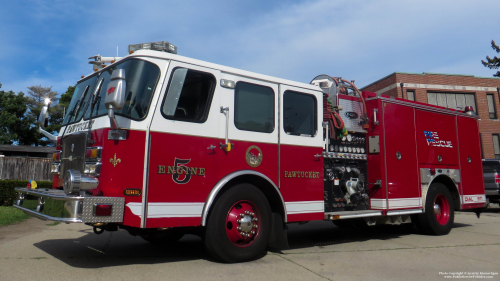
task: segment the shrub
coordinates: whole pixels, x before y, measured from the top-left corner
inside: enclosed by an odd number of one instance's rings
[[[0,180],[0,206],[12,206],[16,197],[16,193],[14,189],[18,187],[26,187],[28,183],[28,180]],[[37,181],[37,189],[47,188],[52,189],[52,181]]]

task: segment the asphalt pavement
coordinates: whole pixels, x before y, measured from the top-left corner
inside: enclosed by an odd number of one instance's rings
[[[474,213],[456,212],[454,229],[447,236],[428,236],[415,233],[409,226],[376,226],[361,230],[338,228],[328,221],[310,222],[306,224],[290,224],[288,234],[291,249],[280,252],[270,250],[261,258],[251,262],[236,264],[224,264],[214,261],[205,250],[199,236],[187,235],[173,246],[159,246],[150,244],[139,237],[132,236],[123,230],[96,235],[89,226],[81,224],[62,224],[56,225],[33,218],[19,224],[0,228],[0,281],[15,280],[114,280],[267,280],[420,280],[475,279],[500,280],[500,208],[496,207],[481,215],[479,220]]]

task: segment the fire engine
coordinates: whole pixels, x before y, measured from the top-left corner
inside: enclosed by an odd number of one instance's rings
[[[187,233],[200,234],[209,253],[222,262],[241,262],[257,258],[269,247],[282,249],[288,247],[286,231],[288,223],[329,220],[339,226],[362,227],[378,224],[412,223],[424,234],[447,235],[453,227],[455,210],[479,210],[486,205],[481,159],[478,120],[471,107],[457,110],[366,92],[360,92],[353,81],[321,74],[306,84],[254,73],[177,55],[177,47],[165,41],[129,45],[129,55],[123,58],[95,56],[91,62],[95,71],[78,82],[58,137],[52,136],[42,129],[47,107],[41,112],[40,131],[56,142],[57,151],[53,155],[53,189],[17,188],[16,207],[37,218],[68,223],[84,223],[93,227],[95,233],[124,229],[153,243],[172,243]]]

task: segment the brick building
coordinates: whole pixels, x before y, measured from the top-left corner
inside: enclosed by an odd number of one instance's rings
[[[420,74],[395,72],[364,87],[360,90],[374,92],[380,94],[432,104],[454,109],[464,109],[466,105],[471,105],[480,118],[479,127],[481,137],[483,158],[489,159],[494,158],[500,159],[500,123],[499,119],[500,115],[500,78],[496,78],[476,77],[472,75],[464,75],[425,73]]]

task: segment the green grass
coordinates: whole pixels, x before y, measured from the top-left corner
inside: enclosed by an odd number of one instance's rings
[[[22,211],[11,206],[0,206],[0,226],[3,226],[13,224],[17,222],[19,222],[29,218],[30,217],[22,212]]]

